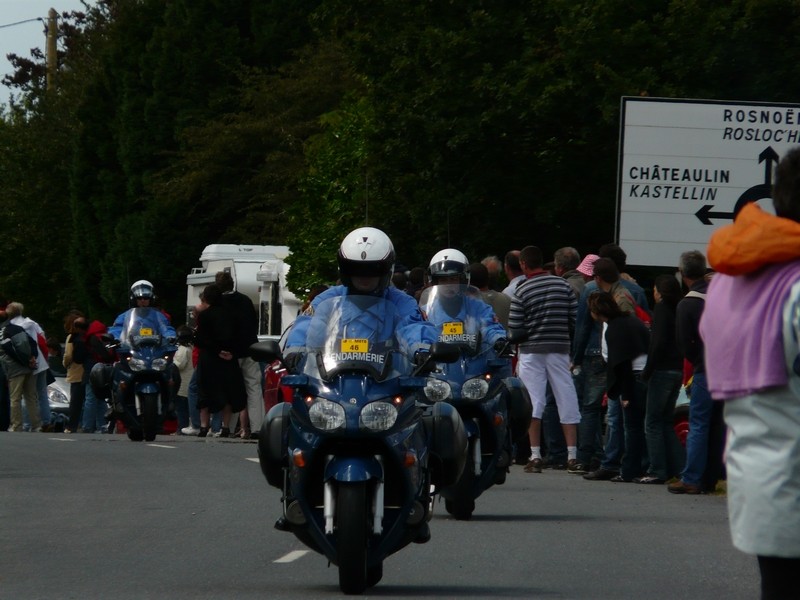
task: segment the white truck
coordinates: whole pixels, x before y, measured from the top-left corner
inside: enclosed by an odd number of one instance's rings
[[[220,271],[230,271],[236,290],[250,297],[258,311],[259,321],[258,339],[278,339],[294,320],[301,305],[300,300],[286,287],[286,276],[289,266],[285,261],[291,251],[285,246],[240,245],[230,244],[213,244],[205,247],[200,257],[201,267],[193,268],[187,279],[187,296],[186,309],[187,323],[194,324],[194,308],[199,301],[200,294],[205,287],[214,282],[216,273]]]

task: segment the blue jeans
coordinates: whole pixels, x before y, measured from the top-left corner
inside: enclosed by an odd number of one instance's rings
[[[577,458],[579,462],[588,467],[593,457],[600,454],[602,447],[601,424],[603,407],[602,402],[605,391],[607,375],[607,370],[601,355],[595,356],[586,356],[583,361],[580,372],[574,378],[576,390],[578,395],[581,420],[578,426],[578,449]]]
[[[645,432],[650,463],[649,475],[660,479],[667,480],[677,475],[685,463],[685,452],[674,430],[674,412],[682,381],[682,372],[678,370],[654,370],[648,382],[647,391],[647,403],[645,423]]]
[[[642,475],[644,469],[645,445],[645,414],[647,398],[647,386],[637,377],[634,398],[630,400],[627,407],[622,409],[624,432],[624,444],[625,450],[621,462],[620,474],[624,479],[629,480]]]
[[[625,444],[622,411],[618,397],[617,399],[608,398],[607,411],[607,418],[606,439],[604,447],[604,455],[601,464],[601,468],[606,470],[619,471],[623,454],[625,449]]]
[[[702,485],[703,477],[707,465],[709,444],[709,435],[713,402],[707,386],[706,373],[694,373],[692,382],[689,409],[689,431],[686,442],[686,463],[680,477],[685,484],[694,485]]]
[[[83,428],[84,432],[100,432],[105,424],[105,414],[107,406],[104,400],[97,399],[90,383],[85,383],[85,396],[83,412]]]
[[[4,370],[0,365],[0,432],[6,432],[10,425],[10,398],[8,386],[8,381]]]
[[[195,369],[192,374],[189,384],[187,402],[188,400],[188,409],[189,419],[192,427],[196,429],[200,429],[200,412],[197,406],[198,397],[197,376],[197,369]]]
[[[47,376],[47,371],[42,371],[36,375],[36,381],[39,405],[40,418],[43,426],[52,423],[52,416],[49,404]]]
[[[46,370],[34,375],[36,383],[37,399],[41,424],[42,427],[50,424],[52,417],[47,390]],[[31,429],[31,426],[26,406],[23,406],[23,429],[27,431]]]
[[[560,421],[556,400],[549,382],[546,389],[546,403],[542,418],[542,433],[547,449],[547,454],[548,464],[566,464],[568,459],[566,443]]]
[[[175,400],[175,412],[176,414],[178,431],[184,427],[187,427],[190,423],[188,403],[188,398],[185,396],[176,395]]]

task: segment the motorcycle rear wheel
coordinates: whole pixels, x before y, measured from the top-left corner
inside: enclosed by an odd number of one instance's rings
[[[341,482],[338,487],[336,509],[336,532],[340,590],[346,594],[362,594],[368,586],[366,562],[367,556],[367,503],[366,484],[362,482],[345,484]]]
[[[141,422],[145,441],[151,441],[155,440],[158,429],[158,420],[159,416],[158,412],[160,396],[157,394],[140,394],[141,412]]]

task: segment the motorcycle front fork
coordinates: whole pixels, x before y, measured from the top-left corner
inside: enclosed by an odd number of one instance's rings
[[[325,534],[331,534],[334,532],[334,520],[336,509],[336,489],[333,481],[329,480],[324,485],[324,500],[323,513],[325,525]],[[382,532],[382,522],[384,515],[384,483],[382,480],[375,483],[372,499],[372,506],[373,520],[372,533],[379,536]],[[381,456],[377,455],[375,457],[381,466],[381,470],[383,473],[383,460]]]

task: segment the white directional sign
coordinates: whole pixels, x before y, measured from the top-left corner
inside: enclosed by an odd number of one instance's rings
[[[627,255],[629,265],[675,266],[682,252],[695,249],[705,253],[710,234],[718,227],[729,224],[744,204],[755,201],[763,208],[772,211],[770,199],[773,172],[778,160],[789,149],[800,144],[800,105],[696,100],[624,97],[622,101],[616,237]]]

